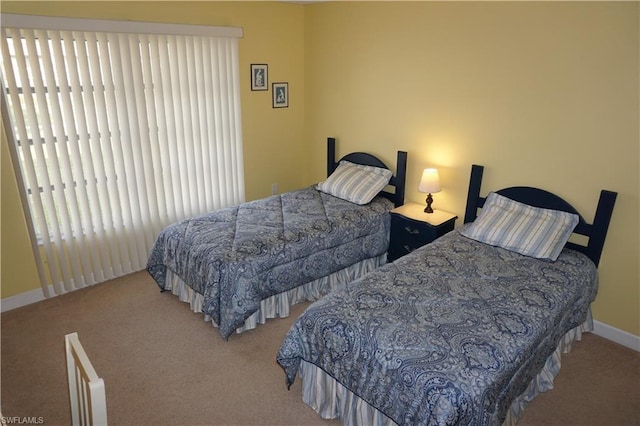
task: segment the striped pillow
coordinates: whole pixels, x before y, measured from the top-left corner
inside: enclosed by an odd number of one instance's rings
[[[479,216],[475,221],[460,232],[469,238],[492,245],[497,246],[529,256],[542,259],[556,260],[570,236],[578,222],[578,216],[567,212],[533,207],[510,199],[493,192],[488,196]]]
[[[361,205],[369,203],[388,183],[393,173],[388,169],[370,166],[361,165],[342,160],[333,173],[325,181],[318,184],[316,189],[342,199]]]

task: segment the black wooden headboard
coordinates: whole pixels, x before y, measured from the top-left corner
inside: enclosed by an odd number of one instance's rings
[[[605,190],[601,191],[594,219],[592,224],[588,223],[580,213],[570,204],[560,197],[550,192],[537,188],[522,186],[506,188],[494,191],[513,200],[536,207],[563,211],[579,215],[579,222],[574,230],[575,234],[586,236],[588,240],[586,245],[570,242],[566,243],[566,247],[579,251],[585,254],[598,266],[601,256],[617,195],[616,192]],[[471,172],[464,223],[470,222],[476,219],[478,210],[483,206],[487,197],[480,197],[480,192],[484,167],[473,164]]]
[[[341,160],[345,160],[353,163],[389,169],[380,159],[370,154],[362,152],[356,152],[348,154],[336,161],[336,143],[335,138],[329,137],[327,140],[327,176],[331,175],[338,165]],[[407,152],[403,151],[397,151],[396,173],[390,179],[389,185],[395,187],[395,191],[393,193],[385,190],[381,191],[380,195],[389,199],[394,203],[396,207],[400,206],[404,204],[406,178],[407,158]]]

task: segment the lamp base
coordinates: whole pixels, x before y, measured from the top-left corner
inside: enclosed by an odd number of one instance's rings
[[[432,195],[433,194],[429,193],[426,199],[426,206],[424,210],[425,213],[432,213],[434,212],[431,206],[431,205],[433,201]]]

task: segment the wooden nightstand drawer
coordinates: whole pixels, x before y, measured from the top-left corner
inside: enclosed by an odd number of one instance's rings
[[[415,203],[409,203],[391,211],[391,233],[390,246],[388,252],[388,260],[393,261],[402,256],[420,247],[433,241],[437,238],[453,230],[457,216],[448,212],[438,211],[432,214],[428,214],[423,211],[424,207]]]
[[[425,226],[424,222],[415,221],[398,215],[392,215],[391,220],[391,224],[392,234],[400,240],[410,242],[419,243],[419,245],[417,246],[426,244],[434,240],[437,236],[436,228],[431,226]]]

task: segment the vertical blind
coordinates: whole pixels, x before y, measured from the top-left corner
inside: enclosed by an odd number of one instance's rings
[[[5,123],[11,147],[17,160],[35,236],[42,250],[36,250],[44,293],[48,298],[50,285],[58,294],[146,268],[148,254],[158,232],[172,222],[244,201],[242,145],[237,38],[178,34],[143,34],[120,32],[54,29],[43,30],[9,25],[3,15],[2,42],[2,92],[10,123]]]

